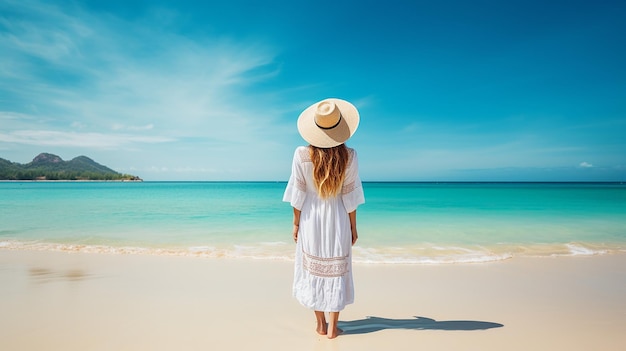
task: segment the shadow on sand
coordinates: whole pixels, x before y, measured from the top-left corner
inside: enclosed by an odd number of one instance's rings
[[[469,331],[483,330],[503,327],[503,324],[489,322],[477,321],[454,320],[448,321],[439,321],[429,318],[416,316],[414,319],[391,319],[376,317],[368,317],[365,319],[350,321],[339,321],[337,326],[343,330],[343,335],[364,334],[390,329],[425,330]]]

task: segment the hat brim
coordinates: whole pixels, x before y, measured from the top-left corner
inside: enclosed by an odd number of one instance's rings
[[[359,125],[360,117],[357,108],[349,102],[344,100],[333,98],[322,100],[334,102],[341,113],[341,118],[339,124],[333,128],[327,129],[320,128],[315,122],[315,114],[318,102],[310,106],[301,113],[298,119],[297,124],[298,130],[303,139],[312,145],[321,148],[329,148],[337,146],[346,142],[355,132]]]

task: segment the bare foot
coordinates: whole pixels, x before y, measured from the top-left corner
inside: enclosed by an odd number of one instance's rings
[[[335,338],[343,333],[343,330],[339,328],[335,327],[336,328],[332,328],[330,332],[327,334],[327,338],[329,339],[333,339]]]
[[[317,325],[316,330],[319,335],[327,335],[327,324],[325,323],[317,323]]]

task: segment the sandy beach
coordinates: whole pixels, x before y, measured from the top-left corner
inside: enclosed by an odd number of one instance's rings
[[[299,305],[291,296],[292,262],[237,259],[212,259],[140,255],[122,255],[0,250],[0,350],[368,350],[626,350],[626,297],[626,254],[587,257],[517,258],[494,263],[441,265],[355,265],[356,303],[343,311],[340,318],[345,334],[332,341],[315,334],[313,314]]]

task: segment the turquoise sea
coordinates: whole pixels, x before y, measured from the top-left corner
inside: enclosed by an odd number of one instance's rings
[[[291,207],[281,201],[286,182],[154,182],[132,183],[98,182],[0,182],[0,250],[49,250],[135,254],[179,255],[222,258],[226,257],[293,260],[294,246],[291,236]],[[594,255],[626,252],[626,185],[619,183],[391,183],[365,182],[364,186],[366,201],[357,212],[360,239],[354,249],[354,261],[376,264],[430,264],[491,261],[528,256],[553,256]]]

